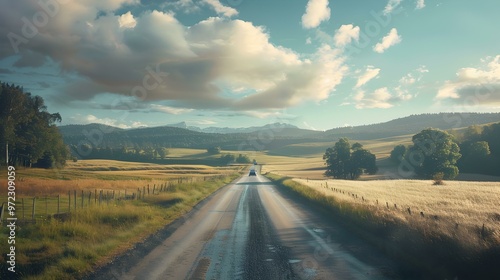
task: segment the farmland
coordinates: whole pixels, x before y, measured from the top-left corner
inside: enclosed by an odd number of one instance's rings
[[[17,214],[19,225],[16,238],[16,266],[25,279],[61,279],[78,278],[128,249],[135,244],[180,217],[203,199],[238,176],[243,166],[222,167],[218,168],[203,166],[164,166],[151,164],[98,160],[71,162],[66,168],[61,170],[27,169],[18,170],[16,180],[16,199],[20,207],[22,199],[28,204],[34,196],[42,203],[37,205],[36,223],[24,223],[31,220],[31,207],[27,207],[18,208]],[[92,193],[92,200],[82,199],[68,209],[68,191],[78,193]],[[115,193],[117,199],[100,203],[94,202],[93,192],[102,190]],[[121,200],[127,190],[131,194],[147,185],[151,186],[151,194],[146,196],[143,191],[141,199],[129,200]],[[60,211],[64,213],[71,212],[65,219],[56,218],[50,215]],[[5,262],[5,255],[0,256],[2,273],[6,273]],[[8,244],[2,241],[0,250],[6,253]],[[166,186],[170,187],[162,192],[158,191],[160,185]],[[60,196],[61,210],[58,204],[54,196]],[[2,228],[2,240],[7,233],[6,229]],[[157,192],[152,191],[153,186],[158,186]],[[6,201],[6,197],[0,197],[0,201]]]

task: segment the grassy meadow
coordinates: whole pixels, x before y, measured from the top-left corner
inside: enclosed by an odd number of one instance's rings
[[[379,172],[374,175],[364,175],[358,180],[335,180],[324,177],[325,166],[322,157],[325,149],[335,143],[308,143],[284,147],[268,153],[277,156],[264,164],[261,171],[288,191],[306,200],[339,220],[349,228],[396,258],[401,259],[412,267],[417,267],[429,272],[426,277],[441,279],[452,279],[460,275],[468,279],[496,279],[494,275],[500,273],[497,263],[500,257],[500,177],[472,174],[460,174],[454,181],[445,181],[443,185],[434,185],[432,180],[393,179],[398,167],[388,159],[391,150],[398,144],[411,144],[411,135],[359,142],[376,155]],[[301,156],[297,155],[301,147],[305,147]]]
[[[161,165],[103,160],[84,160],[76,162],[70,162],[66,168],[59,170],[25,169],[16,170],[16,186],[17,216],[22,216],[19,202],[24,197],[27,205],[35,195],[38,201],[37,208],[37,222],[33,224],[18,220],[16,235],[16,265],[17,277],[25,279],[71,279],[80,278],[93,269],[107,262],[117,255],[124,252],[136,243],[164,227],[190,210],[200,201],[238,176],[245,166],[216,167],[202,166]],[[50,199],[45,210],[44,196],[61,196],[61,212],[67,212],[68,208],[67,190],[77,190],[79,198],[81,191],[88,192],[105,190],[120,192],[123,197],[126,189],[130,194],[147,185],[153,186],[163,184],[171,181],[168,191],[147,195],[138,200],[127,200],[117,199],[98,205],[84,200],[85,207],[80,209],[80,199],[75,210],[71,209],[71,214],[63,219],[54,217],[49,213],[56,213],[55,199]],[[3,253],[0,257],[0,279],[13,276],[6,273],[6,257]],[[0,234],[2,240],[6,240],[8,228],[2,227]],[[0,242],[0,251],[7,252],[8,246],[7,242]],[[0,201],[6,201],[6,194],[1,194]],[[31,217],[30,206],[25,216]],[[48,211],[49,215],[45,215],[43,211]],[[6,183],[4,178],[0,183]]]

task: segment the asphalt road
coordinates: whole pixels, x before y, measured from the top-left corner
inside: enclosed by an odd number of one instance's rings
[[[128,257],[124,257],[89,278],[96,279],[337,279],[399,279],[396,264],[334,223],[279,192],[276,187],[263,176],[244,176],[234,183],[224,187],[171,228],[164,239],[157,238],[150,250],[143,250],[139,248]]]

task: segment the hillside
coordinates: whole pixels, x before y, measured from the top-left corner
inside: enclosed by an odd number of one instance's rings
[[[430,127],[445,130],[456,129],[473,125],[488,124],[486,123],[500,122],[500,113],[440,113],[438,114],[428,114],[414,115],[389,121],[383,123],[359,126],[337,128],[326,131],[324,136],[330,139],[336,139],[342,137],[346,137],[351,139],[364,140],[378,139],[408,134],[415,134],[426,128]]]
[[[235,129],[239,133],[209,133],[201,131],[196,131],[186,128],[166,126],[146,128],[124,129],[99,124],[77,125],[68,125],[59,127],[66,144],[75,146],[84,143],[94,147],[104,148],[135,147],[158,147],[199,148],[204,149],[214,145],[226,150],[268,150],[303,143],[330,142],[342,137],[357,140],[372,140],[404,135],[410,135],[415,134],[428,127],[432,127],[445,130],[496,122],[500,122],[500,113],[493,113],[481,114],[477,113],[449,114],[435,114],[413,115],[383,123],[351,127],[336,128],[323,132],[298,128],[294,126],[279,123],[271,124],[262,127],[240,128]],[[218,129],[209,128],[213,130],[225,131],[222,128]],[[182,123],[175,126],[186,126]]]

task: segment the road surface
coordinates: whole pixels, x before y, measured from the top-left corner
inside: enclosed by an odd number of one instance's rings
[[[401,278],[397,272],[397,265],[372,248],[330,221],[284,195],[264,176],[244,176],[232,184],[224,187],[205,201],[170,230],[168,237],[156,241],[152,250],[139,250],[131,255],[129,259],[125,256],[92,276],[91,279],[394,279]]]

